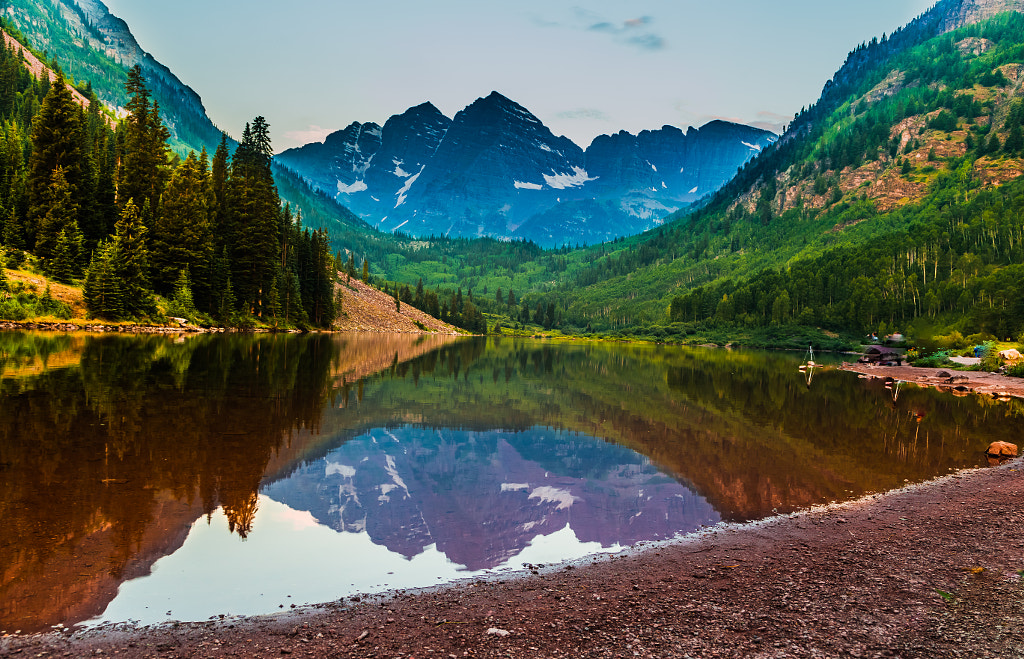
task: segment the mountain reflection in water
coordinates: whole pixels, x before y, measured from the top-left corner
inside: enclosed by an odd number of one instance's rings
[[[433,430],[407,426],[390,430],[380,430],[348,442],[320,460],[307,463],[289,477],[265,487],[262,492],[294,509],[309,511],[319,523],[341,532],[367,533],[374,543],[411,559],[433,544],[453,562],[470,570],[494,568],[519,555],[536,536],[547,536],[569,526],[580,542],[597,542],[601,547],[664,539],[717,523],[720,518],[706,501],[663,473],[634,451],[590,438],[541,428],[522,432]]]
[[[981,452],[990,441],[1010,440],[1022,405],[906,387],[896,401],[882,385],[823,368],[809,385],[797,369],[799,356],[740,351],[440,337],[363,335],[166,337],[0,333],[0,631],[35,631],[95,617],[157,563],[209,529],[240,547],[256,547],[263,509],[284,507],[337,537],[356,536],[409,564],[443,555],[457,571],[499,566],[570,532],[579,547],[612,547],[671,536],[719,519],[741,521],[890,488],[981,463]],[[279,575],[261,574],[260,581],[286,580],[295,566],[282,560]],[[330,569],[360,570],[359,562],[336,561]]]

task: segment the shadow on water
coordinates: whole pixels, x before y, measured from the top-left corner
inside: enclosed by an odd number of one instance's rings
[[[741,521],[887,489],[984,462],[981,452],[990,441],[1013,440],[1013,422],[1024,411],[1018,401],[999,403],[978,397],[957,398],[908,386],[895,399],[882,385],[823,368],[808,385],[796,355],[657,347],[406,336],[197,336],[186,338],[0,333],[0,630],[36,631],[95,617],[114,598],[121,583],[148,574],[155,561],[181,548],[198,518],[219,521],[241,539],[258,527],[261,496],[285,503],[339,533],[367,533],[374,544],[409,558],[433,547],[468,570],[493,567],[562,527],[571,527],[576,539],[605,547],[670,536],[721,519]],[[466,540],[473,528],[486,534]]]

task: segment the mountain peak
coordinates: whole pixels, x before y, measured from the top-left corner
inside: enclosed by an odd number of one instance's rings
[[[429,116],[431,115],[444,117],[445,115],[431,102],[428,101],[412,107],[401,114],[406,115],[412,115]]]
[[[506,104],[517,105],[516,103],[507,97],[496,91],[492,91],[488,96],[483,99],[484,100],[493,103]]]

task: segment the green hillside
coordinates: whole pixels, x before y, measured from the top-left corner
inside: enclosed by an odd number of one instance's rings
[[[650,234],[568,255],[565,267],[545,295],[564,310],[565,321],[598,329],[664,324],[669,333],[685,334],[696,326],[761,327],[795,322],[845,331],[903,326],[923,319],[968,333],[982,331],[1015,336],[1024,330],[1024,306],[1017,303],[1022,259],[1021,243],[1024,201],[1021,86],[1024,81],[1024,15],[1008,14],[937,38],[893,56],[866,71],[848,98],[825,118],[786,135],[779,145],[752,162],[700,212],[678,218]]]
[[[284,168],[273,168],[281,197],[301,213],[303,225],[327,230],[334,250],[358,263],[366,259],[375,283],[410,292],[419,284],[446,301],[461,288],[469,301],[502,326],[549,327],[569,332],[624,333],[662,339],[695,340],[707,337],[785,337],[796,325],[850,335],[872,330],[933,326],[938,330],[1016,337],[1024,331],[1024,304],[1017,303],[1021,264],[1024,131],[1024,15],[1006,14],[921,43],[936,27],[923,19],[887,38],[856,48],[817,104],[797,114],[784,139],[743,168],[737,177],[697,211],[670,217],[663,227],[643,235],[594,246],[544,250],[531,243],[383,235]],[[94,47],[87,16],[75,18],[60,0],[41,3],[5,3],[5,15],[24,4],[35,33],[27,40],[51,46],[47,53],[84,87],[86,79],[103,99],[125,69]],[[176,133],[171,146],[206,144],[208,128]]]
[[[939,330],[1015,337],[1024,331],[1024,308],[1016,304],[1021,250],[1022,158],[1024,15],[1010,13],[915,45],[909,36],[857,48],[849,58],[859,66],[828,89],[820,104],[801,112],[782,141],[750,164],[700,211],[671,217],[664,227],[642,235],[592,247],[545,251],[525,243],[377,238],[352,242],[367,253],[376,274],[411,285],[421,279],[427,288],[474,290],[474,303],[507,325],[527,320],[538,325],[536,307],[555,307],[554,325],[566,331],[620,332],[666,339],[761,334],[768,342],[783,341],[784,328],[800,325],[849,334],[929,323]],[[515,307],[508,306],[508,290],[515,291]]]

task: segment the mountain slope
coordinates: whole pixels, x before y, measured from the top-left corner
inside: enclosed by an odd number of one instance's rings
[[[627,133],[600,137],[585,151],[564,137],[556,137],[527,109],[496,92],[471,104],[450,121],[429,103],[415,107],[383,124],[354,123],[321,142],[283,152],[277,159],[307,179],[314,187],[329,193],[379,229],[417,236],[489,236],[527,239],[550,247],[572,242],[601,242],[659,225],[662,217],[717,189],[734,175],[738,167],[776,139],[773,134],[754,128],[719,121],[685,132],[670,126],[633,136]]]
[[[127,70],[136,65],[141,66],[154,99],[160,104],[163,118],[172,134],[172,146],[179,154],[204,146],[212,153],[220,139],[221,131],[215,127],[208,117],[199,96],[141,47],[124,21],[112,15],[100,0],[10,0],[4,4],[2,15],[28,38],[33,47],[57,59],[66,73],[77,81],[88,81],[102,102],[113,108],[122,108],[128,99],[124,89]]]
[[[834,85],[826,89],[821,108],[812,108],[777,145],[752,162],[701,211],[612,250],[602,248],[570,262],[553,297],[560,301],[573,325],[607,327],[688,322],[767,327],[793,322],[839,329],[866,329],[928,321],[948,328],[1013,336],[1024,330],[1017,271],[1024,260],[1020,242],[1024,164],[1021,133],[1024,122],[1024,15],[1012,12],[928,40],[843,78],[849,94],[826,114]],[[948,3],[955,23],[966,3]],[[930,16],[937,25],[948,17]]]

